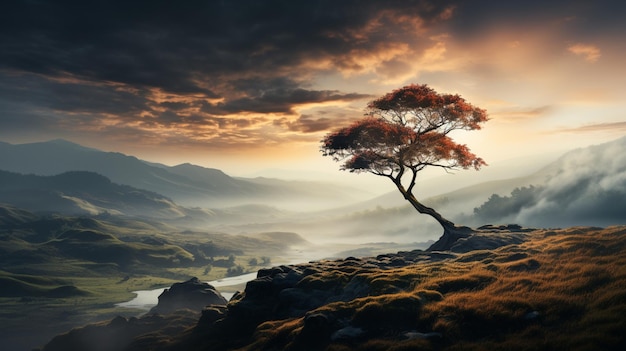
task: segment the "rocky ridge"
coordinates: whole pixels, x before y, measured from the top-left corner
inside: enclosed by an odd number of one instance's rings
[[[479,228],[477,233],[457,241],[446,251],[408,251],[363,258],[351,257],[339,260],[323,260],[301,264],[281,266],[260,270],[256,279],[248,283],[244,291],[235,295],[227,305],[212,305],[204,308],[199,319],[182,332],[178,329],[153,329],[151,338],[137,337],[121,348],[105,348],[97,350],[144,350],[151,339],[150,350],[385,350],[394,347],[409,349],[444,349],[458,347],[473,349],[488,347],[495,349],[576,349],[582,340],[603,341],[597,349],[612,349],[626,345],[624,338],[610,333],[626,326],[620,313],[626,312],[626,292],[619,288],[626,280],[626,253],[626,227],[594,228],[573,228],[562,230],[534,230],[513,226]],[[588,332],[588,319],[593,321],[595,335]],[[160,318],[170,320],[181,311]],[[56,350],[50,343],[43,350]],[[152,315],[137,319],[159,318]]]
[[[158,296],[158,304],[150,310],[149,314],[166,314],[174,312],[181,309],[199,310],[208,305],[218,305],[225,306],[228,301],[211,285],[205,282],[200,282],[195,276],[187,281],[173,284],[170,289],[165,289],[162,294]]]

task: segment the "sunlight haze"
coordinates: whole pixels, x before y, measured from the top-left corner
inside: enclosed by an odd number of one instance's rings
[[[274,10],[271,19],[263,17],[262,2],[241,7],[212,2],[183,7],[169,14],[165,23],[146,15],[140,21],[120,20],[103,25],[85,22],[89,9],[61,9],[52,4],[41,4],[35,11],[55,13],[56,19],[43,21],[19,6],[8,12],[14,19],[4,21],[3,48],[0,58],[0,140],[16,144],[62,138],[91,147],[128,154],[169,165],[189,163],[223,170],[232,176],[245,176],[273,168],[332,173],[339,168],[319,155],[319,141],[324,134],[361,117],[369,100],[409,83],[428,84],[440,93],[457,93],[475,105],[487,110],[491,119],[481,131],[457,133],[454,137],[491,164],[514,158],[568,150],[619,138],[626,131],[625,106],[624,25],[618,9],[624,6],[616,1],[497,2],[483,1],[447,1],[429,5],[425,2],[373,2],[351,11],[346,3],[303,3],[288,10]],[[104,19],[115,15],[112,8],[91,9]],[[339,17],[316,17],[330,5]],[[149,15],[167,11],[161,4],[148,11]],[[90,33],[85,36],[69,35],[76,30]],[[142,9],[130,6],[127,13],[139,13]]]
[[[2,2],[0,13],[0,350],[5,351],[152,351],[351,350],[626,350],[626,31],[625,0],[339,0],[213,0],[151,1],[10,0]]]

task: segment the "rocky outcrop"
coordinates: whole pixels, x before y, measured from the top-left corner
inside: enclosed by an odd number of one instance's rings
[[[400,293],[411,289],[413,282],[405,279],[374,279],[379,273],[383,278],[386,272],[391,272],[421,263],[433,263],[457,258],[453,253],[413,250],[362,258],[352,257],[336,260],[323,260],[294,265],[285,265],[259,270],[256,279],[248,282],[244,291],[233,296],[225,310],[208,309],[204,312],[206,319],[198,324],[196,334],[224,342],[214,344],[215,349],[228,350],[246,344],[258,328],[266,321],[301,319],[303,324],[302,331],[294,342],[294,349],[314,349],[331,341],[354,338],[363,333],[382,333],[388,331],[379,328],[376,315],[380,311],[375,307],[356,317],[357,326],[353,326],[341,313],[332,313],[327,311],[313,312],[330,304],[349,304],[353,301],[363,301],[372,296]],[[392,308],[389,312],[383,311],[384,324],[388,327],[396,327],[396,322],[400,322],[410,317],[425,299],[438,298],[425,293],[424,297],[402,299],[397,308]],[[374,317],[374,322],[369,324],[370,312]],[[416,332],[407,329],[407,333]],[[216,321],[211,325],[210,320]]]
[[[407,251],[370,257],[327,260],[262,269],[252,281],[225,306],[212,305],[205,308],[194,326],[167,340],[163,333],[168,327],[137,335],[123,348],[105,350],[136,351],[149,349],[162,351],[195,350],[385,350],[389,349],[418,350],[485,349],[581,349],[589,347],[596,349],[624,349],[626,342],[616,331],[623,329],[623,314],[626,309],[623,286],[626,262],[626,227],[601,228],[580,228],[530,231],[523,228],[486,226],[452,244],[453,251]],[[111,329],[121,325],[130,328],[144,319],[134,321],[118,320],[105,327]],[[151,316],[165,320],[176,314]],[[67,346],[79,339],[67,338]]]
[[[518,244],[525,240],[526,234],[537,229],[531,228],[525,228],[515,224],[497,226],[493,225],[485,225],[475,229],[467,227],[457,227],[446,230],[440,239],[429,247],[426,251],[449,251],[461,253],[477,250],[492,249],[511,244]]]
[[[196,276],[187,281],[173,284],[169,289],[165,289],[162,294],[158,297],[158,304],[150,310],[150,313],[166,314],[181,309],[187,309],[201,311],[205,306],[212,305],[225,306],[228,301],[211,285],[205,282],[200,282]]]
[[[149,313],[139,318],[127,318],[119,316],[108,322],[93,324],[74,329],[53,339],[44,347],[42,351],[105,351],[138,350],[155,349],[158,345],[167,343],[173,336],[178,335],[187,329],[201,324],[212,325],[217,320],[223,317],[226,307],[227,301],[214,287],[207,283],[201,282],[195,277],[187,281],[174,284],[160,295],[158,305],[151,309]]]

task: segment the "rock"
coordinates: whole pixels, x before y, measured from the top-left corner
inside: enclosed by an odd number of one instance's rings
[[[217,320],[221,319],[225,316],[226,312],[226,306],[211,305],[204,308],[202,312],[201,316],[198,322],[198,326],[209,326],[216,322]]]
[[[280,291],[279,296],[278,295],[279,302],[276,309],[276,317],[298,317],[303,315],[308,311],[323,305],[328,297],[329,297],[333,294],[323,290],[311,290],[305,291],[299,288],[287,288]]]
[[[529,228],[525,228],[517,224],[513,224],[503,225],[496,226],[491,224],[487,224],[477,228],[480,231],[500,232],[504,231],[511,232],[528,232],[536,230],[537,229]]]
[[[446,251],[450,250],[453,245],[459,240],[471,236],[474,232],[471,228],[467,227],[456,227],[452,228],[447,228],[439,239],[425,251]]]
[[[371,291],[371,287],[366,278],[363,276],[356,275],[345,286],[339,299],[341,301],[349,301],[361,297],[368,296]]]
[[[457,241],[453,243],[449,249],[452,252],[461,253],[465,253],[478,250],[492,250],[504,246],[512,244],[519,244],[526,240],[527,234],[520,232],[500,232],[498,233],[494,232],[482,233],[481,231],[467,237],[458,239]]]
[[[437,332],[432,332],[424,333],[412,331],[411,332],[407,332],[403,334],[405,338],[409,340],[416,339],[438,339],[442,338],[442,334]]]
[[[272,295],[273,285],[273,277],[269,275],[264,275],[264,276],[257,278],[246,283],[245,293],[248,298],[259,298],[268,297]],[[282,272],[278,274],[283,274]]]
[[[338,340],[347,340],[356,338],[360,336],[364,333],[364,330],[360,328],[351,326],[347,326],[334,332],[331,337],[331,340],[335,341]]]
[[[188,309],[200,311],[206,306],[213,305],[225,306],[228,301],[211,285],[205,282],[201,282],[195,277],[185,282],[173,284],[169,289],[165,289],[162,294],[158,297],[158,305],[151,309],[149,313],[154,313],[165,314],[173,312],[180,309]]]
[[[530,311],[532,312],[528,312],[525,316],[524,314],[524,319],[527,320],[534,320],[538,319],[541,315],[538,311]]]
[[[270,268],[266,268],[260,269],[257,273],[257,278],[261,278],[263,277],[270,276],[270,277],[280,273],[284,273],[283,269],[282,269],[279,267],[274,267]]]
[[[333,319],[325,314],[321,313],[312,313],[304,317],[304,325],[299,337],[301,343],[309,345],[316,344],[323,344],[327,342],[331,336]]]

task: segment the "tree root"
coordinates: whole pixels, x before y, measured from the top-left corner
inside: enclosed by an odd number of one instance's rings
[[[460,239],[469,237],[471,235],[476,232],[474,229],[464,226],[455,226],[451,227],[444,227],[444,232],[442,236],[433,244],[425,251],[446,251],[450,250],[454,243]]]

